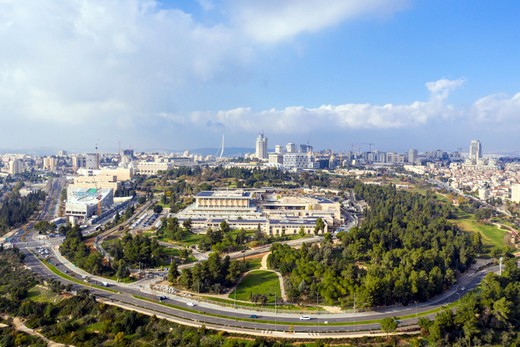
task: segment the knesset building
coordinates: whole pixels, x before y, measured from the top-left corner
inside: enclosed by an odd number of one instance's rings
[[[255,190],[235,190],[203,191],[194,196],[195,202],[184,210],[174,215],[181,221],[191,219],[193,231],[204,233],[209,227],[217,229],[222,221],[226,221],[232,229],[246,229],[251,230],[259,227],[268,235],[297,234],[302,228],[306,234],[313,233],[318,217],[325,222],[324,232],[343,222],[340,209],[340,204],[324,198],[309,196],[281,196],[282,192],[264,188]]]

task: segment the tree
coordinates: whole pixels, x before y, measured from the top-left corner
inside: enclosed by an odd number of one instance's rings
[[[153,212],[157,214],[159,214],[163,211],[163,207],[160,205],[155,205],[153,208]]]
[[[227,221],[223,220],[220,224],[220,229],[223,233],[227,233],[231,230],[229,224],[228,225]]]
[[[186,228],[186,231],[191,232],[192,232],[192,222],[191,218],[189,218],[184,221],[183,222],[183,226],[185,230]]]
[[[124,261],[125,260],[120,260],[118,266],[118,268],[116,274],[116,278],[120,281],[125,278],[127,278],[130,274],[128,267]]]
[[[316,223],[314,230],[314,232],[317,236],[317,234],[324,231],[325,227],[325,223],[322,218],[317,218]]]
[[[168,281],[173,284],[176,280],[179,275],[178,267],[176,261],[172,260],[168,273]]]
[[[397,329],[398,325],[398,322],[395,317],[389,317],[382,319],[380,323],[382,331],[386,333],[388,338],[390,332],[391,333],[393,332]]]
[[[56,225],[53,223],[46,221],[40,221],[34,224],[34,228],[39,231],[40,234],[47,234],[47,233],[55,230],[56,229]]]

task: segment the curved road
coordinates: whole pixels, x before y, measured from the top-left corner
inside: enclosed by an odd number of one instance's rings
[[[149,314],[157,314],[182,324],[199,326],[203,324],[209,328],[230,331],[231,327],[237,332],[258,335],[267,335],[277,332],[287,332],[292,329],[295,333],[302,333],[304,338],[334,336],[360,330],[380,330],[379,323],[361,324],[365,320],[379,320],[386,317],[410,315],[412,318],[400,320],[400,325],[412,325],[416,323],[416,316],[421,313],[441,306],[456,300],[478,285],[487,272],[498,271],[498,267],[494,266],[466,276],[460,279],[459,287],[465,286],[465,291],[455,287],[432,302],[375,312],[312,315],[312,320],[302,326],[298,314],[266,312],[259,312],[223,307],[211,304],[198,304],[194,307],[187,306],[187,302],[194,301],[180,296],[169,296],[162,304],[158,301],[157,296],[152,293],[140,290],[134,286],[126,284],[113,284],[108,289],[119,293],[91,287],[87,284],[80,284],[65,279],[53,273],[35,257],[29,249],[21,249],[26,255],[26,264],[34,271],[46,278],[54,278],[65,284],[72,284],[74,289],[87,288],[100,299]],[[60,271],[65,272],[64,266],[55,258],[50,260]],[[80,274],[73,276],[81,281]],[[257,319],[250,318],[251,314],[255,314]],[[145,297],[146,301],[134,296]],[[167,305],[176,306],[180,308],[171,307]]]
[[[69,264],[64,265],[64,259],[56,254],[50,260],[61,272],[61,277],[48,269],[33,253],[32,249],[38,247],[51,247],[58,244],[59,240],[53,241],[35,241],[18,245],[26,256],[25,262],[31,270],[46,278],[53,278],[65,284],[71,284],[75,290],[87,288],[102,301],[149,314],[155,314],[182,324],[199,326],[203,324],[209,328],[253,335],[265,335],[308,338],[341,337],[358,330],[371,331],[380,330],[380,323],[361,324],[365,321],[372,321],[395,316],[409,316],[410,318],[400,320],[400,325],[415,325],[418,315],[457,300],[479,284],[483,277],[490,271],[498,272],[498,266],[487,267],[477,272],[469,271],[459,278],[458,285],[429,302],[405,307],[397,307],[376,312],[329,314],[312,314],[312,321],[299,321],[300,313],[259,312],[223,307],[212,304],[198,303],[193,307],[186,305],[193,300],[171,294],[162,304],[153,292],[146,291],[145,285],[133,284],[125,284],[109,281],[110,287],[106,289],[92,287],[86,283],[79,283],[65,279],[62,276],[71,276],[80,281],[84,273]],[[230,255],[233,259],[264,252],[271,246],[243,252],[237,252]],[[104,279],[90,276],[100,284]],[[257,318],[251,318],[252,313]],[[290,245],[296,241],[289,241]]]

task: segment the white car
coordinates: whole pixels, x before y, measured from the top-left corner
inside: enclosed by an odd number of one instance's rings
[[[187,302],[187,305],[191,307],[197,306],[196,305],[196,303],[192,302]]]
[[[302,315],[304,316],[300,316],[299,319],[302,320],[311,320],[311,317],[307,315]]]

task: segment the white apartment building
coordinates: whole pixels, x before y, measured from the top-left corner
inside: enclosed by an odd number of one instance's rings
[[[14,159],[9,162],[8,171],[8,172],[10,175],[14,175],[22,173],[24,170],[23,160],[19,159]]]
[[[155,175],[160,171],[166,171],[170,170],[174,167],[173,163],[163,161],[147,162],[143,161],[136,164],[136,172],[137,174],[146,175]]]
[[[511,201],[516,203],[520,203],[520,184],[513,184],[511,187]]]
[[[285,153],[283,156],[283,165],[285,169],[292,170],[300,170],[313,168],[312,157],[305,153]]]

